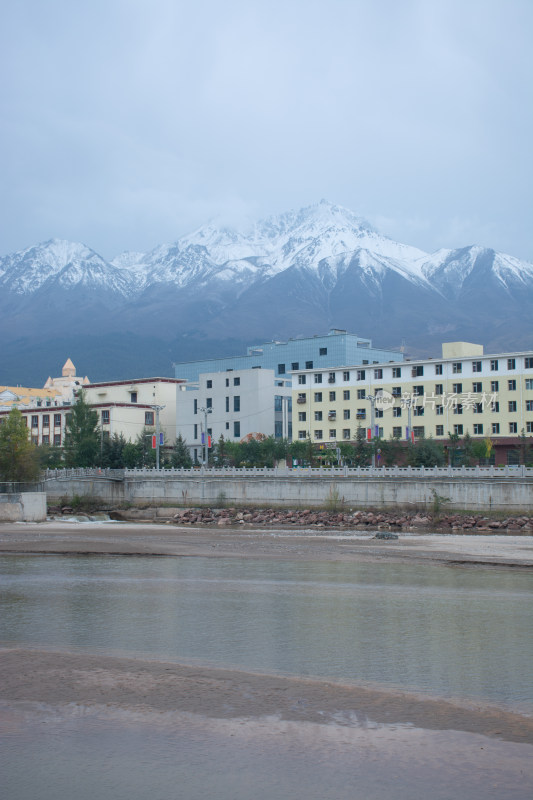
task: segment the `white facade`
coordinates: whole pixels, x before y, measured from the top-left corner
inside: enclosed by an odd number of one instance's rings
[[[239,441],[251,434],[261,434],[278,438],[291,438],[291,390],[290,381],[276,378],[274,370],[264,369],[244,369],[200,374],[198,384],[189,383],[177,389],[176,420],[176,436],[181,434],[195,460],[201,460],[202,446],[202,437],[205,427],[214,444],[222,435],[225,440]]]

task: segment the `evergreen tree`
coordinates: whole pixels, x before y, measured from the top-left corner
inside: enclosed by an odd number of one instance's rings
[[[369,465],[371,460],[371,445],[369,445],[366,439],[366,430],[359,425],[356,431],[356,441],[354,446],[353,465],[362,467]]]
[[[79,391],[76,401],[67,415],[64,446],[65,462],[68,467],[91,467],[96,465],[100,459],[101,440],[98,424],[98,413],[87,402],[83,391]]]
[[[63,451],[61,447],[55,446],[48,444],[43,444],[37,447],[37,455],[41,469],[55,469],[63,467]]]
[[[192,461],[189,450],[186,445],[187,444],[180,433],[177,437],[172,451],[170,460],[171,466],[177,468],[181,467],[188,468],[192,467]]]
[[[40,467],[36,447],[28,440],[28,429],[24,417],[17,408],[13,408],[8,416],[0,426],[0,478],[5,481],[22,482],[30,482],[38,479],[40,472]]]
[[[119,434],[115,433],[112,437],[105,436],[101,443],[101,451],[100,466],[105,468],[118,469],[124,468],[124,450],[127,443],[123,434]]]
[[[443,447],[437,442],[431,438],[419,438],[416,442],[409,445],[407,459],[409,465],[416,467],[432,467],[445,465],[445,455]]]

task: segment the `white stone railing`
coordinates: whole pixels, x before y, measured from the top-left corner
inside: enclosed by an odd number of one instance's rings
[[[278,467],[274,468],[260,467],[199,467],[187,469],[183,468],[159,469],[136,468],[132,469],[107,469],[89,468],[46,470],[45,479],[63,479],[81,477],[101,478],[116,480],[139,477],[206,476],[262,477],[285,478],[325,477],[376,478],[439,478],[443,477],[486,478],[533,478],[533,468],[524,466],[454,467],[382,467],[378,468],[368,467],[322,467],[317,468],[305,467]]]

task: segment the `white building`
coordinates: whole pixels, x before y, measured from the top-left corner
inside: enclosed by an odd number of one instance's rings
[[[188,445],[193,460],[202,461],[202,434],[207,426],[207,434],[211,436],[213,444],[222,436],[228,441],[239,441],[251,434],[261,434],[278,438],[288,438],[292,437],[291,422],[291,385],[289,380],[276,378],[274,370],[259,368],[206,373],[200,374],[198,383],[188,383],[178,388],[176,410],[176,435],[181,435]]]

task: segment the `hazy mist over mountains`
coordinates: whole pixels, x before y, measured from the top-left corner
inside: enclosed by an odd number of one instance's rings
[[[429,253],[387,238],[350,210],[324,202],[259,221],[246,233],[211,223],[171,244],[162,245],[147,253],[123,253],[109,262],[85,245],[54,239],[0,258],[0,331],[4,345],[2,382],[40,384],[70,356],[79,370],[93,380],[173,374],[172,362],[243,352],[246,345],[268,340],[317,334],[336,326],[372,339],[377,346],[401,347],[414,355],[438,355],[441,341],[463,339],[484,344],[487,353],[533,347],[533,265],[508,255],[474,245]]]

